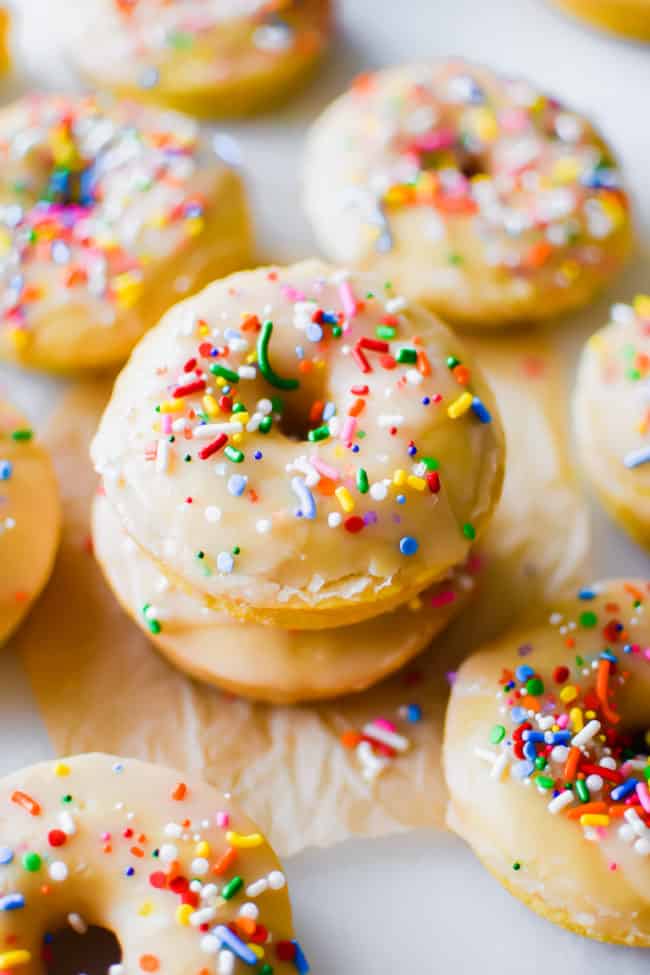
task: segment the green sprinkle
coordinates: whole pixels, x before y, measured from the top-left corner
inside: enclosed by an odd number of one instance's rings
[[[512,866],[513,871],[519,871],[521,868],[521,864],[519,861],[515,861]]]
[[[551,777],[538,775],[535,779],[535,783],[544,790],[548,790],[553,788],[555,780]]]
[[[463,534],[468,540],[474,540],[476,536],[476,531],[474,527],[471,523],[465,523],[462,528]]]
[[[224,900],[230,900],[241,888],[243,884],[243,880],[242,877],[237,875],[230,880],[222,889],[221,894]]]
[[[391,341],[395,337],[396,331],[394,327],[385,325],[381,325],[376,327],[376,336],[378,339]]]
[[[311,442],[318,442],[329,438],[330,435],[329,426],[326,424],[308,432],[308,440]]]
[[[369,483],[367,473],[365,469],[359,468],[357,472],[356,483],[358,491],[362,494],[366,494],[369,489]]]
[[[161,632],[161,624],[157,619],[149,617],[148,612],[152,605],[148,603],[142,607],[142,614],[149,630],[152,634],[156,635]]]
[[[17,442],[26,442],[31,440],[33,436],[33,431],[28,428],[18,428],[11,433],[11,439]]]
[[[270,965],[265,963],[259,971],[259,975],[273,975],[273,969]]]
[[[592,611],[585,611],[580,615],[579,619],[581,626],[588,629],[593,628],[597,625],[598,619],[596,614]]]
[[[242,412],[248,412],[246,407],[242,402],[238,402],[233,405],[232,409],[232,413],[234,414]]]
[[[462,264],[463,260],[462,256],[456,253],[450,253],[448,256],[448,263],[457,266]]]
[[[42,861],[41,856],[35,852],[26,852],[22,859],[22,863],[25,870],[29,872],[36,872],[41,869]]]
[[[547,766],[547,759],[542,755],[538,755],[535,759],[535,766],[538,771],[544,770]]]
[[[437,459],[429,457],[422,457],[421,460],[422,462],[429,471],[434,471],[439,469],[439,462]]]
[[[500,743],[505,738],[506,734],[506,728],[502,725],[498,724],[493,726],[490,732],[490,742],[495,745]]]
[[[526,692],[532,696],[541,696],[544,692],[544,686],[543,681],[539,678],[534,677],[527,680],[526,685]]]
[[[66,794],[63,796],[61,801],[65,804],[70,804],[72,801],[72,795],[68,794]]]
[[[397,362],[401,364],[415,364],[417,361],[417,350],[413,348],[402,348],[398,351]]]
[[[231,462],[239,464],[243,461],[245,457],[244,452],[236,448],[231,445],[227,445],[224,449],[224,454]]]
[[[205,553],[201,550],[197,552],[196,557],[197,559],[202,560],[205,558]]]
[[[460,360],[454,356],[449,356],[446,361],[447,367],[451,370],[460,364]]]
[[[273,329],[273,324],[269,319],[263,323],[261,331],[258,338],[257,347],[257,355],[259,368],[263,376],[270,385],[283,390],[294,390],[299,388],[299,380],[292,378],[284,378],[279,376],[273,369],[270,363],[268,355],[268,349]]]
[[[236,372],[217,362],[210,365],[209,370],[214,376],[218,376],[231,383],[238,383],[240,378]]]
[[[272,425],[272,417],[267,415],[260,422],[258,430],[262,434],[267,434],[270,432]]]
[[[586,803],[590,801],[590,795],[588,787],[583,779],[577,779],[575,783],[575,790],[579,798],[582,803]]]
[[[649,765],[645,767],[642,774],[646,781],[650,781],[650,765]]]
[[[336,325],[332,327],[332,336],[335,338],[339,338],[343,335],[343,330],[341,326],[340,325]]]
[[[235,556],[239,555],[241,551],[240,546],[237,546],[237,545],[232,548],[231,553],[234,557]]]

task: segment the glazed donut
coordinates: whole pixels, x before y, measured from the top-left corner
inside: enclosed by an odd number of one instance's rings
[[[0,646],[5,642],[24,616],[47,582],[52,570],[59,539],[61,518],[57,482],[49,456],[36,440],[29,424],[19,411],[0,398]]]
[[[178,773],[152,764],[100,754],[89,754],[35,765],[0,780],[0,820],[3,844],[0,848],[0,970],[37,975],[47,962],[54,938],[68,927],[82,935],[90,926],[99,926],[115,935],[121,948],[121,960],[109,969],[110,975],[141,972],[174,975],[212,971],[229,975],[253,971],[287,975],[310,971],[305,955],[292,933],[291,912],[285,877],[273,850],[257,828],[230,799],[203,783],[186,779]]]
[[[138,346],[118,379],[91,449],[108,500],[126,531],[173,582],[212,608],[249,620],[295,629],[339,627],[370,618],[402,604],[464,562],[473,541],[483,533],[500,492],[503,474],[503,435],[490,390],[455,336],[430,314],[396,294],[378,277],[337,271],[313,261],[286,268],[265,268],[233,275],[172,309]]]
[[[392,68],[361,77],[317,119],[309,137],[304,170],[305,207],[323,252],[331,259],[389,274],[396,287],[434,310],[454,324],[475,329],[543,320],[583,305],[619,269],[629,251],[631,235],[627,198],[609,148],[586,120],[521,80],[504,79],[486,69],[455,60]]]
[[[471,656],[460,669],[453,685],[445,729],[444,766],[450,793],[448,824],[468,842],[486,867],[515,896],[551,921],[594,939],[636,946],[650,947],[650,739],[648,731],[650,680],[650,583],[613,580],[584,589],[537,624],[518,629]]]
[[[9,70],[11,65],[10,38],[11,21],[9,11],[4,5],[0,5],[0,74],[6,74]]]
[[[472,565],[452,572],[450,577],[396,610],[353,625],[316,630],[291,630],[242,622],[222,611],[209,610],[198,598],[178,589],[125,533],[105,497],[98,495],[94,502],[92,528],[94,554],[121,605],[170,662],[193,678],[254,699],[286,704],[329,698],[362,691],[395,671],[428,646],[436,635],[464,608],[475,586]]]
[[[328,44],[332,17],[332,0],[205,0],[85,0],[82,10],[76,10],[70,55],[75,66],[94,86],[111,89],[120,95],[156,102],[196,115],[211,117],[240,115],[262,110],[290,95],[311,73]],[[98,46],[93,39],[100,35],[104,42]]]
[[[638,295],[632,306],[620,304],[613,307],[609,324],[591,337],[583,352],[579,368],[574,400],[576,440],[583,470],[607,511],[645,548],[650,549],[650,296]]]
[[[586,21],[592,25],[623,36],[644,41],[650,41],[650,0],[552,0],[556,5],[569,13]]]
[[[0,357],[52,371],[102,368],[122,362],[145,330],[177,299],[203,285],[215,274],[226,273],[249,262],[250,232],[240,177],[218,159],[207,137],[189,118],[132,105],[86,96],[28,95],[0,112],[0,281],[3,289],[0,310]]]

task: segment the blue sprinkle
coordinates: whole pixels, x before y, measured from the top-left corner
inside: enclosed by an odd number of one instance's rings
[[[6,460],[0,460],[0,481],[7,481],[11,478],[13,467],[10,461]]]
[[[234,566],[234,558],[230,552],[223,551],[218,554],[216,562],[218,571],[229,575],[233,570]]]
[[[249,966],[254,966],[257,962],[257,957],[251,949],[235,934],[230,929],[224,925],[218,925],[212,932],[217,939],[231,951],[242,961]]]
[[[323,408],[322,419],[325,423],[336,414],[336,406],[332,401],[328,401]]]
[[[422,718],[422,710],[420,706],[416,704],[409,704],[406,709],[406,720],[412,723],[418,723]]]
[[[258,460],[262,459],[263,455],[262,451],[258,450],[256,450],[253,455],[254,459]]]
[[[58,240],[52,244],[51,251],[51,255],[54,262],[59,265],[63,265],[69,262],[71,254],[70,248],[68,246],[65,242]]]
[[[489,411],[479,398],[475,396],[472,401],[472,410],[481,423],[486,424],[492,422],[492,417]]]
[[[528,778],[535,770],[535,764],[531,761],[521,761],[516,763],[512,767],[512,775],[517,778],[522,779]]]
[[[626,798],[634,792],[639,783],[637,779],[631,778],[611,791],[611,798],[616,802]]]
[[[322,317],[322,321],[328,324],[337,325],[339,320],[337,314],[333,312],[323,312]]]
[[[124,764],[120,762],[118,762],[113,765],[112,770],[115,774],[121,774],[124,770]]]
[[[0,865],[6,865],[12,862],[14,858],[14,852],[10,847],[6,846],[0,846]]]
[[[126,877],[130,877],[134,875],[135,871],[133,867],[131,866],[130,866],[125,869],[124,873]]]
[[[147,89],[155,88],[159,81],[159,72],[155,67],[151,66],[146,68],[140,75],[139,84],[142,89]]]
[[[300,975],[306,975],[310,971],[310,967],[305,955],[299,943],[295,939],[291,942],[294,946],[295,951],[294,960],[294,964],[299,974]]]
[[[236,497],[240,497],[246,489],[248,481],[248,477],[245,475],[236,474],[229,478],[227,487],[230,494]]]
[[[516,706],[512,708],[511,715],[512,720],[517,724],[522,723],[527,720],[528,715],[526,710],[520,706]]]
[[[291,487],[299,502],[299,507],[296,512],[296,517],[303,517],[309,520],[315,519],[317,511],[315,500],[304,479],[298,477],[294,477],[291,482]]]
[[[230,327],[224,330],[224,337],[227,343],[234,339],[241,339],[242,337],[241,332]]]
[[[524,732],[522,737],[524,742],[545,742],[545,736],[543,732],[537,732],[528,730]]]
[[[319,324],[315,322],[310,322],[305,329],[305,334],[308,340],[315,343],[320,342],[323,336],[323,330]]]
[[[627,644],[623,647],[623,651],[625,654],[629,654],[633,652],[633,645]]]
[[[587,588],[582,588],[578,593],[578,597],[580,600],[584,600],[588,601],[596,598],[596,594],[594,590]]]
[[[6,912],[24,908],[25,904],[25,899],[23,895],[19,893],[12,893],[0,898],[0,911]]]
[[[409,456],[413,456],[418,453],[417,452],[417,448],[415,445],[411,444],[407,449]]]
[[[405,495],[401,494],[398,494],[395,499],[398,504],[402,505],[406,503],[406,499]]]
[[[521,682],[527,681],[530,678],[534,676],[534,670],[530,666],[526,665],[520,665],[515,672],[517,679]]]
[[[535,743],[531,741],[529,741],[524,744],[523,749],[523,753],[526,758],[532,761],[534,761],[537,756],[537,751]]]
[[[422,405],[426,406],[430,405],[431,399],[430,401],[430,397],[426,396],[424,397],[423,397],[421,401]]]
[[[418,551],[419,545],[418,541],[413,536],[405,536],[400,540],[399,547],[401,553],[406,556],[412,556]]]
[[[304,359],[305,355],[304,348],[301,346],[296,346],[295,351],[297,359],[302,360]]]
[[[359,445],[355,444],[354,446],[353,444],[352,451],[354,453],[359,453],[360,449]]]
[[[600,658],[607,660],[613,663],[617,663],[617,658],[610,650],[605,650],[600,654]]]

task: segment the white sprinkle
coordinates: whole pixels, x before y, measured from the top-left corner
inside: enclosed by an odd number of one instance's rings
[[[178,859],[179,852],[177,846],[173,844],[164,844],[160,847],[159,854],[159,858],[163,863],[168,863]]]
[[[239,911],[239,915],[255,920],[257,920],[259,916],[259,908],[254,904],[249,902],[242,905]]]
[[[201,939],[200,946],[202,951],[207,954],[215,955],[219,952],[220,942],[213,934],[209,934]]]
[[[284,888],[286,884],[286,879],[284,874],[280,871],[271,871],[267,877],[269,886],[272,890],[279,890]]]
[[[405,297],[401,296],[398,296],[387,301],[385,306],[387,314],[397,314],[404,310],[407,306],[407,301]]]
[[[217,556],[216,563],[218,571],[229,575],[233,570],[234,566],[234,559],[231,553],[226,551],[222,551]]]
[[[272,528],[272,522],[267,519],[259,519],[256,523],[256,531],[260,534],[266,534],[270,532]]]
[[[165,835],[171,837],[176,838],[180,838],[182,834],[182,827],[176,823],[171,822],[165,825],[164,831]]]
[[[374,501],[382,501],[387,497],[388,491],[386,484],[382,481],[371,484],[369,493]]]
[[[70,927],[78,934],[86,934],[88,927],[84,919],[78,913],[72,913],[68,915],[67,920]]]
[[[49,875],[52,880],[56,882],[62,882],[66,880],[69,872],[66,864],[61,861],[53,861],[49,867]]]
[[[565,790],[561,792],[549,802],[547,808],[551,814],[555,815],[568,806],[573,802],[573,794],[571,790]]]
[[[168,439],[162,439],[157,442],[155,468],[158,473],[164,473],[168,470],[169,463],[170,445]]]
[[[252,380],[256,378],[257,369],[252,365],[243,365],[238,368],[238,372],[239,376],[243,379]]]
[[[269,884],[266,878],[261,878],[249,885],[246,889],[246,896],[251,897],[257,897],[264,893],[269,888]]]
[[[404,423],[404,415],[379,415],[377,419],[377,423],[380,428],[399,427]]]
[[[216,907],[209,906],[193,912],[189,918],[190,925],[198,927],[209,922],[215,918],[217,914]]]
[[[599,791],[603,788],[604,782],[603,778],[600,775],[592,774],[587,777],[585,781],[588,789],[590,793],[594,793]]]
[[[204,876],[209,871],[209,863],[207,859],[200,857],[193,860],[191,864],[191,873],[197,876]]]
[[[212,439],[219,434],[224,433],[230,434],[233,433],[238,433],[243,431],[243,424],[235,421],[228,421],[226,422],[196,425],[193,430],[193,437],[196,439]]]
[[[70,812],[64,811],[59,814],[58,819],[60,827],[66,835],[71,836],[75,835],[77,827],[74,818]]]
[[[363,725],[363,734],[398,751],[405,752],[408,748],[410,743],[408,739],[387,729],[379,726],[373,722]]]
[[[335,528],[341,525],[342,519],[342,515],[338,512],[332,512],[328,514],[328,524],[330,528]]]
[[[586,724],[573,738],[571,744],[575,747],[581,748],[592,740],[597,735],[601,728],[601,723],[597,720],[593,719]]]
[[[218,507],[210,505],[205,508],[205,517],[208,522],[212,523],[216,523],[221,519],[222,513]]]
[[[217,971],[219,975],[233,975],[236,961],[235,956],[231,951],[224,949],[219,952]]]

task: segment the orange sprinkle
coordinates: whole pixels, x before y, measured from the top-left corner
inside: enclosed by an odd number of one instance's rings
[[[240,327],[242,331],[258,331],[261,327],[258,317],[255,315],[250,315],[245,318]]]
[[[421,375],[428,376],[431,374],[431,366],[428,358],[424,350],[420,349],[417,353],[416,366]]]
[[[324,405],[322,401],[316,400],[312,405],[309,412],[309,422],[312,424],[318,424],[320,421],[322,416]]]
[[[42,810],[38,802],[26,793],[19,791],[14,791],[11,797],[11,801],[20,806],[33,816],[39,816]]]
[[[184,800],[187,794],[187,787],[185,783],[181,782],[175,788],[172,793],[171,797],[173,800],[180,801]]]
[[[346,748],[353,749],[359,744],[363,737],[356,731],[351,730],[342,733],[340,737],[341,744]]]
[[[130,853],[134,856],[140,858],[144,857],[144,852],[141,848],[137,847],[131,847],[130,849]]]
[[[251,918],[244,916],[240,916],[235,921],[235,925],[237,928],[245,937],[250,939],[255,932],[257,926],[256,921]]]
[[[329,478],[322,476],[316,487],[317,492],[324,496],[332,496],[337,486],[335,482]]]
[[[312,372],[314,368],[313,361],[304,359],[300,362],[298,367],[298,371],[303,374],[308,374]]]
[[[212,868],[212,872],[217,876],[221,876],[228,872],[228,871],[237,858],[237,850],[233,847],[229,847],[226,851],[215,863]]]
[[[643,600],[643,593],[636,587],[631,583],[625,583],[624,586],[625,590],[637,600]]]
[[[569,809],[566,814],[568,819],[580,819],[582,815],[597,814],[607,814],[607,805],[603,802],[592,802],[590,803],[580,804],[579,806]]]
[[[602,658],[599,662],[596,688],[596,692],[602,708],[605,718],[614,724],[620,722],[620,716],[611,709],[608,702],[609,682],[611,663],[609,660]]]
[[[609,806],[607,810],[608,815],[612,818],[622,818],[627,810],[631,809],[642,815],[645,813],[641,804],[629,805],[625,803],[618,804]]]
[[[470,370],[465,366],[459,364],[451,371],[454,377],[459,384],[464,386],[470,381],[471,375]]]
[[[348,415],[353,417],[357,417],[362,413],[365,408],[366,403],[364,399],[358,397],[349,409],[348,411]]]
[[[544,265],[553,252],[553,247],[549,242],[544,240],[532,245],[528,250],[524,258],[525,264],[530,268],[538,268]]]
[[[141,969],[146,972],[156,972],[159,968],[159,960],[155,955],[145,954],[139,958],[139,964]]]
[[[564,769],[564,778],[568,781],[572,781],[575,779],[581,754],[579,749],[574,746],[570,749]]]

